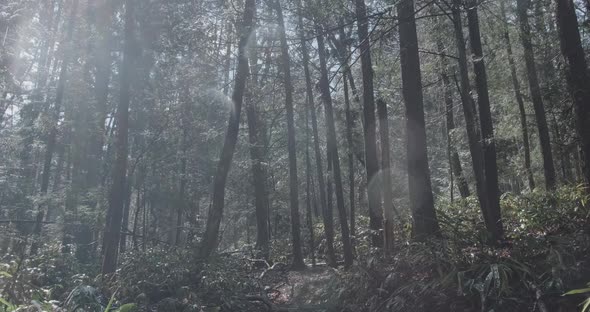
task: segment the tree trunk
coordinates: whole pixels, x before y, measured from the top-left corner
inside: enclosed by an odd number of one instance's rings
[[[94,90],[96,99],[95,106],[96,118],[95,122],[96,126],[91,137],[93,143],[90,158],[95,164],[88,166],[88,175],[89,187],[97,187],[100,183],[100,169],[103,166],[95,165],[102,162],[105,132],[105,120],[107,116],[109,84],[111,72],[111,29],[113,10],[112,1],[106,0],[101,0],[98,5],[98,16],[96,19],[97,31],[99,35],[99,40],[97,49],[96,62],[95,86]]]
[[[573,100],[577,134],[579,142],[583,178],[587,186],[590,186],[590,128],[587,124],[590,119],[590,78],[584,52],[581,41],[574,4],[572,0],[555,0],[556,4],[556,16],[561,49],[566,65],[566,76],[569,91]],[[590,188],[587,189],[590,194]]]
[[[313,189],[312,180],[312,170],[310,154],[310,136],[309,121],[308,116],[309,114],[306,108],[305,115],[305,139],[306,145],[305,149],[306,165],[306,218],[309,234],[310,235],[309,242],[309,247],[312,264],[315,268],[316,263],[315,250],[315,245],[314,232],[312,210],[312,193]],[[315,198],[313,200],[315,203]]]
[[[317,36],[318,48],[318,57],[320,61],[320,89],[322,96],[322,100],[324,103],[324,107],[326,119],[328,148],[329,153],[328,162],[332,164],[334,169],[333,177],[336,195],[336,206],[338,210],[338,215],[340,222],[340,230],[342,238],[342,246],[344,250],[344,267],[350,267],[353,261],[352,248],[350,241],[350,234],[348,226],[348,219],[344,202],[344,194],[342,182],[342,177],[340,169],[340,160],[338,156],[338,146],[336,140],[336,124],[334,120],[334,109],[332,106],[332,98],[330,94],[330,83],[328,79],[328,70],[326,62],[326,57],[325,53],[326,49],[324,42],[324,37],[321,33]]]
[[[276,8],[280,32],[279,34],[281,45],[281,58],[282,68],[285,90],[285,103],[287,123],[288,141],[289,174],[290,196],[291,225],[292,243],[293,252],[292,267],[295,269],[301,269],[305,268],[301,244],[301,234],[298,187],[296,142],[295,133],[293,103],[293,86],[291,78],[290,65],[290,59],[285,30],[285,26],[282,9],[280,4],[280,0],[276,0]]]
[[[448,72],[449,68],[447,57],[441,55],[440,59],[441,63],[441,78],[443,83],[445,107],[445,112],[447,131],[447,140],[449,155],[449,159],[451,170],[451,175],[454,175],[457,179],[457,181],[459,192],[462,198],[466,198],[470,196],[469,186],[465,178],[457,149],[454,145],[451,134],[455,128],[453,101],[453,88],[451,84]],[[437,47],[440,52],[446,51],[444,45],[439,38],[437,41]]]
[[[176,226],[175,245],[180,246],[182,240],[183,226],[183,215],[186,209],[187,204],[186,197],[187,175],[186,169],[187,167],[187,151],[189,143],[189,130],[190,124],[187,119],[191,114],[190,90],[187,84],[184,88],[184,97],[182,107],[183,114],[180,118],[182,130],[180,164],[180,181],[176,215]]]
[[[250,36],[253,43],[250,48],[251,68],[251,87],[247,93],[246,111],[248,126],[249,146],[252,170],[252,174],[254,187],[254,202],[257,226],[256,249],[260,251],[262,258],[269,260],[270,252],[269,213],[269,202],[267,190],[267,173],[264,167],[265,151],[264,133],[259,125],[258,110],[256,103],[258,99],[255,95],[258,90],[258,68],[257,64],[258,60],[258,46],[255,33]]]
[[[256,213],[257,229],[256,248],[261,251],[263,259],[268,259],[269,255],[269,240],[268,209],[268,202],[266,186],[266,177],[265,170],[263,166],[263,145],[260,139],[260,131],[258,128],[258,119],[255,104],[253,99],[249,99],[246,109],[247,117],[250,148],[250,155],[252,163],[252,170],[254,189],[254,201]]]
[[[347,217],[345,205],[344,201],[343,186],[341,175],[340,163],[338,153],[336,132],[332,102],[328,77],[327,64],[326,60],[324,38],[320,32],[317,37],[318,49],[318,55],[320,63],[320,81],[319,85],[324,104],[327,130],[327,142],[329,154],[328,162],[332,163],[334,171],[333,175],[336,197],[336,201],[340,224],[344,255],[344,263],[345,267],[350,267],[353,262],[353,256]]]
[[[488,221],[488,208],[487,191],[483,165],[483,154],[480,136],[477,126],[476,115],[474,101],[471,95],[471,89],[467,64],[467,58],[465,48],[465,40],[463,36],[463,30],[461,12],[461,0],[453,0],[453,17],[455,38],[459,59],[460,80],[461,98],[465,120],[468,140],[476,184],[477,195],[480,203],[480,208],[488,231],[491,231],[491,226]]]
[[[129,231],[129,220],[132,191],[132,173],[127,178],[125,187],[124,200],[122,222],[121,231],[122,235],[120,236],[119,249],[119,253],[122,254],[126,252],[127,244],[127,238]]]
[[[381,206],[380,186],[374,180],[379,172],[379,166],[377,157],[376,136],[375,108],[373,78],[373,73],[370,48],[370,40],[368,34],[368,29],[369,19],[367,18],[366,7],[364,0],[355,0],[356,10],[356,16],[358,27],[358,32],[363,83],[363,111],[364,121],[363,126],[365,154],[365,162],[369,212],[371,236],[371,242],[372,246],[377,247],[383,246],[383,234],[381,230],[383,223],[383,214]]]
[[[400,54],[402,78],[402,91],[406,109],[407,153],[409,188],[410,204],[412,211],[414,227],[413,236],[419,239],[423,239],[427,236],[438,235],[440,230],[434,207],[434,201],[431,184],[428,160],[422,87],[420,64],[413,0],[401,0],[397,7],[398,15],[400,19],[399,29],[400,43]]]
[[[393,192],[390,166],[391,162],[390,157],[389,128],[387,108],[387,105],[383,99],[377,99],[377,108],[379,119],[379,124],[381,144],[382,190],[384,217],[384,252],[387,254],[393,251],[395,242],[394,231],[394,212],[396,212],[393,200]]]
[[[136,205],[133,220],[132,241],[133,245],[133,249],[136,250],[138,249],[138,239],[137,241],[139,222],[139,213],[142,206],[141,203],[143,198],[141,195],[141,187],[142,181],[141,181],[139,176],[138,175],[136,182],[135,189],[136,187],[136,197],[135,201]]]
[[[353,120],[350,104],[348,85],[346,77],[344,77],[343,80],[344,91],[346,122],[346,135],[348,151],[348,181],[349,187],[350,219],[350,231],[351,241],[354,249],[355,225],[355,178],[354,155],[353,133],[354,123],[354,118]],[[349,71],[347,67],[347,72]]]
[[[66,48],[65,48],[57,86],[55,102],[51,116],[51,128],[46,143],[46,148],[44,157],[43,170],[41,179],[40,196],[46,196],[48,192],[50,174],[54,151],[56,146],[61,107],[63,103],[65,88],[67,81],[67,76],[68,66],[72,57]],[[43,204],[40,204],[36,216],[36,221],[33,230],[34,240],[30,250],[31,256],[36,254],[40,244],[39,240],[46,209]],[[66,32],[66,37],[64,41],[70,43],[73,37],[74,27],[77,12],[78,0],[72,0],[73,2]]]
[[[475,76],[475,80],[478,97],[477,101],[479,112],[481,128],[485,182],[487,190],[488,213],[487,217],[492,241],[500,241],[503,237],[503,228],[500,209],[500,192],[498,184],[498,175],[495,142],[493,126],[488,89],[487,77],[482,48],[476,0],[469,0],[469,7],[467,11],[469,34]]]
[[[521,36],[520,35],[524,53],[526,68],[530,91],[536,118],[542,155],[546,189],[551,190],[555,188],[556,182],[556,176],[547,121],[544,105],[537,73],[533,48],[531,38],[530,26],[528,19],[528,11],[529,0],[517,0],[517,11]]]
[[[227,22],[226,34],[227,40],[226,38],[226,43],[225,62],[223,72],[224,77],[224,81],[223,92],[225,96],[229,94],[230,77],[229,79],[231,68],[231,58],[232,42],[231,38],[232,32],[232,27],[231,20]]]
[[[323,216],[327,208],[326,187],[323,170],[322,158],[321,156],[317,117],[310,72],[309,67],[309,55],[304,33],[302,5],[300,0],[298,0],[299,35],[301,44],[301,49],[306,86],[306,93],[308,100],[307,110],[309,111],[311,117],[312,127],[312,131],[314,139],[314,150],[318,181],[318,186],[320,197],[320,208]],[[324,216],[323,218],[324,227],[326,239],[326,261],[328,265],[332,267],[336,266],[336,258],[334,248],[334,236],[333,231],[329,231],[328,221]]]
[[[528,180],[528,184],[531,191],[535,188],[535,184],[531,168],[530,149],[528,130],[527,119],[526,113],[516,69],[516,65],[513,54],[511,44],[508,28],[506,25],[503,31],[503,36],[506,47],[509,65],[510,67],[512,82],[515,94],[515,97],[518,105],[520,117],[521,129],[523,139],[525,172]],[[504,23],[508,23],[505,10],[505,0],[500,1],[501,9],[501,14]]]
[[[209,209],[206,227],[204,235],[199,252],[199,257],[203,258],[207,258],[216,250],[218,243],[219,230],[223,214],[226,183],[237,141],[238,136],[241,110],[246,82],[248,75],[248,61],[246,53],[246,48],[250,34],[254,30],[253,25],[253,18],[256,5],[255,0],[246,0],[245,5],[238,51],[238,65],[235,80],[235,85],[232,96],[233,109],[230,112],[230,117],[228,123],[228,127],[214,180],[212,203]]]
[[[128,153],[128,132],[129,116],[130,86],[132,77],[133,63],[133,55],[134,46],[133,42],[134,30],[134,0],[125,0],[125,7],[124,45],[123,62],[121,66],[120,83],[121,88],[118,107],[116,116],[117,128],[117,134],[115,143],[116,153],[116,158],[112,173],[113,181],[110,192],[109,205],[107,212],[105,230],[103,240],[103,252],[102,273],[107,274],[114,273],[116,269],[119,251],[119,246],[121,231],[123,211],[126,198],[127,163]]]

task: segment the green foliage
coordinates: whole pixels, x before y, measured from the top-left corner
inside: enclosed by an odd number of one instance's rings
[[[2,310],[2,312],[11,312],[15,310],[16,310],[17,306],[16,306],[12,304],[6,300],[0,297],[0,303]]]
[[[360,254],[359,266],[346,273],[341,299],[354,310],[375,311],[473,311],[523,311],[543,302],[551,312],[559,306],[569,306],[572,300],[559,298],[570,286],[579,285],[580,279],[588,278],[590,273],[584,265],[590,262],[590,236],[583,231],[588,219],[588,208],[581,204],[587,202],[588,196],[579,187],[563,187],[553,193],[534,192],[522,195],[508,194],[501,199],[507,240],[506,247],[490,247],[486,245],[484,227],[476,200],[470,198],[449,203],[439,200],[438,210],[444,239],[418,243],[397,242],[395,255],[390,258],[368,253]],[[575,293],[587,290],[579,289]]]
[[[571,290],[565,293],[564,296],[569,295],[587,294],[590,293],[590,283],[587,284],[588,288],[584,288]],[[585,312],[590,311],[590,295],[588,298],[583,301],[583,302],[579,304],[583,307],[582,308],[581,312]]]

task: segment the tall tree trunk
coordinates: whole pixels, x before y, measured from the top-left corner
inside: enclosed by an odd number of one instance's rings
[[[413,0],[402,0],[397,6],[398,15],[400,19],[399,29],[400,43],[400,54],[402,78],[402,91],[406,109],[407,153],[410,205],[412,210],[414,227],[413,232],[414,237],[422,240],[425,236],[438,235],[440,231],[434,205],[428,160],[422,87],[420,63]]]
[[[178,205],[176,213],[176,226],[175,245],[180,246],[182,240],[183,226],[183,215],[187,206],[186,196],[187,178],[187,151],[189,143],[189,137],[188,139],[190,123],[187,119],[191,114],[190,90],[188,84],[184,88],[184,97],[182,107],[183,113],[181,117],[181,130],[182,134],[181,141],[180,178]]]
[[[381,144],[382,190],[384,217],[384,253],[391,253],[394,248],[395,239],[394,234],[394,217],[395,207],[393,201],[393,191],[390,166],[391,162],[390,157],[389,128],[387,108],[387,105],[383,99],[377,99],[377,108],[379,119],[379,124]]]
[[[139,179],[141,179],[138,174],[135,187],[136,189],[136,197],[135,201],[136,205],[133,220],[132,241],[133,245],[133,249],[136,250],[138,249],[138,240],[137,240],[139,224],[139,213],[142,206],[141,203],[143,198],[141,195],[141,186],[143,182]]]
[[[348,179],[349,186],[350,218],[350,231],[351,239],[354,249],[354,242],[356,222],[355,210],[355,175],[354,156],[355,154],[354,135],[355,116],[350,104],[349,85],[352,92],[353,98],[357,109],[360,109],[360,100],[350,68],[348,58],[349,46],[346,42],[348,37],[342,26],[339,30],[339,40],[333,34],[329,34],[342,68],[343,68],[343,81],[346,121],[346,134],[348,158],[348,166],[349,174]],[[341,21],[342,25],[346,22]]]
[[[116,152],[116,157],[112,173],[113,180],[110,192],[109,205],[107,212],[105,230],[103,240],[103,252],[102,273],[107,274],[114,273],[116,269],[117,265],[123,213],[126,196],[126,192],[128,145],[129,106],[130,98],[130,86],[132,77],[133,65],[133,57],[134,45],[133,41],[134,31],[134,0],[126,0],[125,3],[124,49],[120,75],[120,94],[118,107],[116,116],[117,128],[117,132],[115,144]]]
[[[89,187],[97,187],[100,183],[100,168],[103,168],[95,163],[101,163],[103,154],[105,131],[105,120],[107,116],[108,106],[108,102],[109,84],[111,72],[111,28],[113,11],[112,1],[108,0],[103,0],[98,2],[98,16],[96,20],[97,30],[99,37],[99,41],[97,46],[95,84],[94,90],[96,99],[95,106],[95,123],[96,127],[93,132],[92,137],[93,145],[90,157],[95,164],[88,166],[88,175]]]
[[[380,186],[374,180],[379,172],[379,166],[377,157],[376,136],[375,109],[373,75],[370,46],[370,40],[368,32],[369,19],[367,17],[366,6],[363,0],[355,0],[356,12],[356,16],[358,27],[358,32],[363,83],[363,113],[364,119],[363,128],[364,138],[366,175],[368,199],[370,230],[372,231],[371,240],[372,246],[377,247],[383,246],[383,234],[381,230],[383,223],[383,214],[381,206]]]
[[[332,102],[328,77],[327,64],[325,53],[325,47],[324,38],[320,31],[317,37],[318,49],[318,55],[320,63],[320,81],[319,86],[324,104],[327,129],[327,142],[329,154],[328,162],[332,163],[334,171],[333,175],[336,197],[336,201],[340,224],[344,255],[344,263],[345,267],[350,267],[353,262],[353,256],[347,217],[344,200],[343,187],[340,164],[338,152],[336,132]]]
[[[315,103],[314,98],[311,78],[311,74],[309,68],[309,55],[304,33],[302,5],[300,0],[298,0],[298,12],[299,34],[301,45],[301,49],[303,64],[306,86],[306,93],[308,100],[306,109],[309,111],[311,117],[312,127],[312,131],[314,139],[314,150],[318,182],[318,186],[320,197],[320,208],[323,216],[327,208],[326,187],[324,176],[322,160],[320,148],[320,141]],[[333,267],[336,266],[336,258],[334,248],[334,235],[330,225],[331,221],[323,217],[324,228],[326,239],[326,261],[328,265]]]
[[[293,86],[291,78],[290,65],[290,59],[282,9],[280,4],[280,0],[276,0],[276,8],[280,32],[279,34],[281,45],[281,58],[282,68],[285,90],[285,103],[287,123],[288,141],[289,174],[290,196],[291,228],[293,253],[292,266],[295,269],[301,269],[305,268],[303,257],[301,242],[301,233],[299,203],[297,165],[297,159],[293,104]]]
[[[451,170],[451,174],[457,178],[457,183],[460,194],[462,198],[466,198],[470,196],[469,186],[465,178],[457,149],[454,145],[451,134],[455,128],[453,101],[453,88],[450,81],[449,74],[449,66],[447,57],[441,55],[440,59],[441,63],[441,78],[443,83],[445,107],[445,112],[447,131],[447,140],[449,155],[449,159]],[[437,47],[440,52],[446,51],[444,45],[439,38],[437,41]]]
[[[459,60],[461,98],[463,109],[472,163],[476,184],[477,195],[480,203],[480,208],[488,231],[491,232],[491,226],[488,221],[488,205],[486,184],[483,166],[484,165],[480,134],[478,130],[476,116],[474,101],[471,95],[471,89],[468,70],[464,36],[463,31],[461,11],[461,0],[453,0],[453,9],[452,9],[455,39]]]
[[[263,161],[264,147],[260,137],[261,134],[258,125],[259,120],[257,114],[254,99],[250,98],[247,104],[246,111],[247,115],[250,150],[250,155],[252,162],[252,170],[254,189],[254,201],[256,213],[257,231],[256,248],[262,252],[262,257],[268,260],[269,254],[269,245],[268,202],[266,186],[266,177],[265,170],[263,166]]]
[[[477,100],[479,111],[482,138],[484,171],[487,191],[488,213],[489,230],[493,241],[501,240],[503,236],[503,228],[500,209],[500,192],[498,184],[498,175],[495,142],[492,117],[491,113],[486,70],[483,54],[479,26],[479,21],[477,9],[477,4],[475,0],[469,0],[469,5],[467,13],[470,43],[475,76],[475,80],[478,97]]]
[[[348,153],[348,181],[349,187],[350,219],[350,234],[354,249],[355,225],[355,178],[354,155],[353,130],[354,126],[354,118],[353,120],[350,104],[348,83],[345,76],[343,79],[344,92],[346,121],[346,134]]]
[[[212,204],[209,209],[206,227],[204,235],[199,252],[199,257],[203,258],[207,258],[216,250],[218,243],[219,230],[223,214],[225,193],[225,187],[233,156],[237,142],[243,97],[249,70],[246,49],[249,37],[254,28],[252,27],[254,14],[256,8],[256,4],[255,0],[246,0],[244,10],[241,33],[238,49],[238,63],[235,81],[235,85],[232,96],[233,109],[230,113],[229,123],[214,180]]]
[[[305,139],[306,145],[305,149],[306,165],[306,218],[309,234],[310,235],[309,242],[309,249],[312,262],[312,266],[316,266],[314,231],[312,209],[312,194],[313,190],[312,179],[312,168],[310,154],[310,138],[309,119],[308,117],[309,113],[306,108],[305,115]],[[314,203],[316,198],[313,198]]]
[[[507,24],[505,25],[503,31],[503,36],[506,47],[512,82],[516,100],[518,105],[520,117],[521,129],[523,140],[525,170],[530,190],[535,189],[535,184],[531,168],[530,149],[527,119],[525,107],[516,70],[516,65],[513,54],[510,37]],[[500,1],[501,9],[501,14],[504,23],[508,23],[505,10],[505,0]]]
[[[251,82],[252,87],[248,90],[247,95],[246,110],[248,126],[249,146],[252,170],[252,174],[254,187],[254,202],[257,226],[256,249],[260,251],[262,258],[269,259],[270,254],[269,212],[269,202],[267,190],[267,174],[263,164],[264,163],[266,146],[264,140],[265,134],[259,124],[257,102],[258,98],[255,95],[258,90],[258,81],[262,79],[258,78],[258,46],[255,32],[251,36],[253,44],[250,48]]]
[[[590,128],[587,123],[590,119],[590,79],[589,75],[583,47],[581,42],[574,2],[571,0],[555,0],[556,4],[556,16],[561,48],[562,53],[566,62],[566,75],[568,88],[574,103],[574,108],[577,134],[579,142],[583,177],[586,184],[590,186]],[[590,187],[588,190],[590,194]]]
[[[40,195],[45,197],[48,192],[50,174],[54,151],[56,146],[61,107],[63,103],[65,88],[67,81],[67,76],[68,66],[72,57],[71,53],[65,48],[56,91],[56,96],[53,109],[51,113],[51,127],[47,138],[44,158],[43,169],[41,180]],[[30,250],[31,255],[36,254],[40,244],[39,237],[41,233],[45,212],[45,205],[40,204],[37,211],[35,224],[33,229],[34,241]],[[74,28],[77,12],[78,0],[73,0],[64,42],[72,43]]]
[[[231,37],[232,33],[232,26],[231,21],[227,21],[226,32],[226,43],[225,62],[223,71],[224,79],[223,91],[224,95],[228,95],[229,93],[230,78],[231,64],[232,39]]]
[[[126,252],[127,244],[127,237],[129,234],[129,220],[132,191],[132,174],[130,173],[126,180],[124,195],[123,215],[122,218],[121,234],[119,244],[119,253],[122,254]]]
[[[521,36],[521,41],[523,46],[526,68],[530,91],[536,118],[542,155],[546,190],[554,189],[556,184],[556,176],[547,121],[540,85],[538,79],[534,53],[532,44],[530,28],[528,17],[528,12],[529,0],[517,0],[517,11]]]

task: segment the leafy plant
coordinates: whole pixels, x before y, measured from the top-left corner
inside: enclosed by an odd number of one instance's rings
[[[568,292],[564,294],[564,296],[569,295],[588,294],[590,294],[590,283],[587,284],[587,288],[576,289],[569,291]],[[584,300],[581,304],[582,308],[581,312],[585,312],[590,311],[590,296]]]
[[[4,300],[1,296],[0,299],[0,307],[2,312],[11,312],[16,310],[17,308],[17,306],[12,304],[5,299]]]

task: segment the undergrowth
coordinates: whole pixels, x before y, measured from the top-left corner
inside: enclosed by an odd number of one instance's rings
[[[439,199],[437,209],[442,235],[441,239],[418,242],[407,239],[409,235],[408,226],[398,225],[396,250],[392,255],[386,257],[366,244],[369,232],[360,232],[356,239],[357,260],[351,269],[337,271],[336,278],[311,286],[323,288],[321,292],[315,291],[319,302],[329,300],[340,311],[497,311],[578,311],[590,304],[588,297],[590,274],[590,242],[588,198],[581,188],[565,187],[552,193],[534,192],[525,195],[505,194],[501,200],[506,241],[499,248],[486,245],[486,236],[477,203],[472,197],[451,203]],[[217,255],[205,263],[196,259],[192,248],[148,248],[144,250],[132,250],[122,255],[117,273],[110,277],[99,276],[99,263],[80,263],[75,256],[75,250],[64,254],[56,242],[47,245],[37,257],[22,259],[15,255],[5,255],[0,262],[0,311],[170,311],[266,311],[266,305],[248,300],[248,295],[268,293],[274,282],[260,279],[263,269],[253,262],[249,253],[228,253]],[[318,261],[323,261],[323,239],[320,225],[317,229]],[[282,255],[274,260],[278,262],[288,262]],[[288,248],[279,244],[273,251]]]

